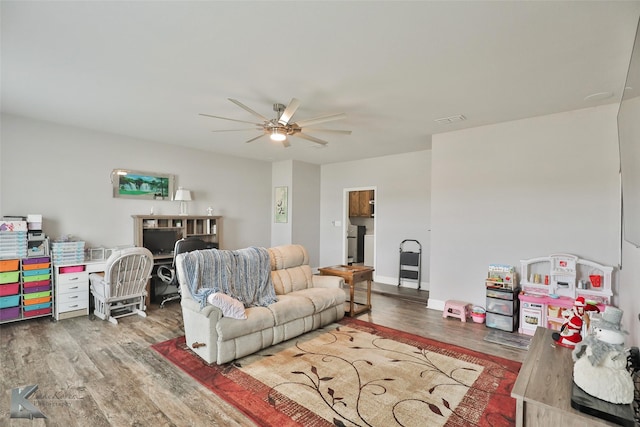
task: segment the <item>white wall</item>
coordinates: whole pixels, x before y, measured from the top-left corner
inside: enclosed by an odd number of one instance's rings
[[[291,197],[292,231],[292,243],[303,245],[307,250],[310,258],[309,263],[312,268],[320,267],[319,261],[320,251],[320,166],[304,162],[294,161],[293,166],[292,199]]]
[[[620,217],[616,105],[604,106],[437,135],[433,136],[431,289],[429,307],[440,308],[447,299],[463,299],[475,304],[484,305],[484,280],[489,263],[501,263],[519,266],[519,260],[561,252],[572,254],[607,265],[617,266],[619,261]]]
[[[624,328],[629,334],[626,344],[628,346],[640,346],[640,307],[640,249],[626,242],[623,242],[622,251],[622,268],[620,272],[620,297],[617,306],[624,311],[622,323]]]
[[[208,206],[213,206],[215,215],[223,215],[222,248],[234,249],[252,245],[269,246],[271,210],[271,164],[267,162],[253,161],[83,129],[49,123],[8,115],[2,115],[1,145],[0,200],[3,215],[43,214],[43,230],[51,237],[70,234],[87,242],[88,247],[111,246],[133,243],[133,214],[149,214],[152,205],[156,214],[179,214],[179,203],[171,201],[142,201],[112,197],[110,174],[113,168],[122,168],[176,174],[178,184],[193,191],[194,201],[189,203],[189,213],[205,215]]]
[[[272,166],[271,181],[272,179],[271,198],[271,242],[270,246],[278,246],[292,243],[291,208],[291,190],[293,179],[293,161],[288,161],[274,162]],[[289,208],[288,221],[285,223],[275,223],[275,187],[281,187],[283,186],[288,188],[288,204]]]
[[[423,288],[428,289],[429,265],[430,192],[431,182],[431,150],[341,163],[322,165],[321,170],[321,191],[320,234],[321,243],[320,264],[326,266],[343,263],[343,247],[346,236],[343,228],[348,201],[345,197],[344,190],[348,188],[359,188],[376,187],[375,227],[376,253],[374,279],[379,282],[397,285],[399,264],[399,245],[403,239],[418,239],[423,247],[422,268]],[[341,221],[341,226],[334,226],[333,221]]]
[[[320,244],[319,232],[320,192],[320,166],[298,161],[283,161],[272,163],[272,180],[274,188],[278,186],[286,186],[288,190],[288,204],[289,210],[287,223],[277,223],[272,219],[271,230],[271,246],[275,246],[287,244],[301,244],[307,249],[309,256],[309,263],[312,268],[318,267]],[[272,206],[274,203],[274,190],[272,190]],[[272,218],[275,216],[275,206],[272,210]]]

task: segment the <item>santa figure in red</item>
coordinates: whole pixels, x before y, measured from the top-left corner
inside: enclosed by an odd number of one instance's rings
[[[562,327],[560,332],[553,332],[552,337],[557,344],[573,349],[578,343],[582,341],[582,334],[581,334],[584,321],[583,320],[586,305],[584,297],[579,296],[575,301],[573,307],[566,317],[566,320]]]

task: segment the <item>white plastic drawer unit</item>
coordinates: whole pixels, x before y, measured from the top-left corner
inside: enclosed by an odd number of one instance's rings
[[[499,329],[509,332],[513,332],[517,321],[517,317],[508,316],[487,312],[486,315],[486,323],[487,327]]]
[[[513,301],[488,297],[486,299],[487,308],[486,308],[488,312],[509,316],[513,315],[515,310]]]
[[[63,274],[59,274],[57,277],[58,280],[56,284],[58,289],[58,294],[63,294],[71,292],[77,292],[82,291],[88,294],[89,284],[88,272],[84,271],[83,272],[67,273]]]
[[[86,309],[89,302],[85,291],[73,293],[67,293],[60,295],[56,303],[58,304],[58,312],[64,312],[82,309]]]
[[[492,289],[487,289],[486,292],[486,296],[488,297],[505,300],[513,300],[517,297],[513,291],[507,291]]]

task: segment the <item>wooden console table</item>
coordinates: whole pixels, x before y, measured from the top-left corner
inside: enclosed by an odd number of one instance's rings
[[[359,266],[338,265],[329,267],[319,268],[320,275],[325,275],[338,276],[343,278],[350,289],[349,309],[344,312],[352,317],[367,311],[371,310],[371,286],[374,268]],[[366,304],[355,303],[355,284],[366,281],[366,295],[367,299]]]
[[[554,331],[541,327],[537,327],[529,349],[511,393],[512,397],[516,399],[516,426],[554,426],[571,427],[612,426],[618,425],[596,417],[591,416],[572,408],[571,404],[573,381],[573,363],[570,349],[555,345],[551,335]]]

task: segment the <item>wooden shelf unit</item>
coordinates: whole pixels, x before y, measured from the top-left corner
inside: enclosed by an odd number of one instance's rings
[[[193,237],[197,237],[212,245],[212,247],[220,247],[220,241],[222,216],[202,216],[138,215],[133,215],[134,223],[134,244],[137,246],[146,247],[152,251],[155,260],[173,258],[172,252],[173,248],[162,248],[166,250],[159,253],[150,243],[148,237],[154,231],[161,231],[174,232],[175,241],[174,242],[182,238]]]

